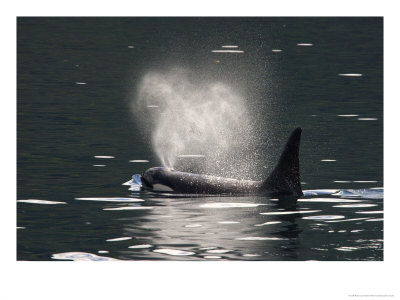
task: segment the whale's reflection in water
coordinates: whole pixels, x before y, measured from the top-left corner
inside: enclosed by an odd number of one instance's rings
[[[272,199],[259,196],[232,197],[228,196],[200,196],[196,197],[170,194],[166,195],[141,192],[134,194],[134,198],[139,196],[144,201],[131,203],[131,198],[126,198],[128,203],[123,203],[119,197],[113,204],[109,201],[88,201],[93,209],[104,218],[112,221],[119,231],[111,233],[98,247],[96,251],[85,249],[73,249],[69,252],[53,254],[52,259],[77,260],[108,260],[108,258],[89,253],[96,253],[101,249],[111,259],[138,260],[270,260],[383,260],[383,213],[383,190],[373,189],[370,193],[377,197],[372,198],[367,191],[322,190],[306,191],[307,196],[298,200],[291,198]],[[97,228],[107,234],[106,224]],[[374,238],[370,239],[372,231]]]

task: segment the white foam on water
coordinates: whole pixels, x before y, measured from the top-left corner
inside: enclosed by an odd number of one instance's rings
[[[105,167],[107,166],[103,164],[99,165],[101,164],[98,164],[94,165],[91,166],[95,167]]]
[[[127,248],[136,249],[146,249],[151,247],[154,245],[148,244],[139,244],[141,245],[136,245],[130,246]]]
[[[336,116],[343,117],[356,117],[360,115],[354,114],[349,114],[347,115],[338,115]]]
[[[277,53],[279,52],[282,52],[282,50],[280,49],[274,49],[270,51]]]
[[[235,238],[235,240],[254,241],[269,240],[289,240],[286,238],[268,237],[244,237],[242,238]]]
[[[88,197],[84,198],[75,198],[75,200],[90,201],[109,202],[143,202],[144,200],[138,198],[134,198],[108,197]]]
[[[323,159],[320,161],[325,162],[333,162],[337,160],[333,159]]]
[[[113,159],[116,157],[112,156],[98,155],[99,156],[94,156],[94,158],[103,159]]]
[[[339,192],[339,190],[331,189],[320,189],[318,190],[303,190],[304,197],[305,196],[312,196],[317,195],[315,196],[324,195],[331,195],[335,193]]]
[[[88,83],[82,82],[75,82],[76,85],[85,85]]]
[[[200,205],[200,208],[250,208],[257,207],[263,205],[267,205],[265,204],[246,203],[228,203],[218,202],[216,203],[208,203]]]
[[[208,253],[217,254],[222,254],[231,252],[234,250],[222,249],[211,249],[213,250],[209,250],[205,251]]]
[[[385,219],[381,218],[375,218],[373,219],[368,219],[365,221],[372,222],[382,221]]]
[[[255,224],[254,226],[260,227],[261,226],[271,225],[276,224],[283,223],[280,221],[269,221],[271,222],[267,222],[260,224]]]
[[[128,210],[149,210],[153,209],[153,207],[147,206],[121,206],[123,207],[109,208],[104,208],[103,210],[111,211]]]
[[[359,197],[371,199],[383,199],[383,192],[384,194],[383,188],[378,188],[372,189],[374,188],[371,188],[367,189],[356,189],[342,190],[339,192],[335,194],[332,195],[334,196],[338,196],[355,197]]]
[[[117,238],[114,238],[105,240],[108,242],[112,242],[123,241],[132,239],[132,237],[121,237]]]
[[[129,160],[129,162],[136,163],[147,163],[150,161],[148,160]]]
[[[363,76],[363,74],[357,73],[340,73],[342,74],[338,74],[338,76],[351,77],[359,77]]]
[[[205,155],[195,154],[184,154],[180,155],[177,155],[177,157],[182,158],[201,158],[205,157]]]
[[[336,220],[326,221],[324,222],[331,223],[344,222],[359,221],[369,219],[367,218],[353,218],[349,219],[344,219]]]
[[[351,192],[347,190],[342,190],[335,193],[331,195],[334,196],[338,196],[342,197],[340,196],[353,197],[360,197],[360,195],[356,194],[353,192]]]
[[[362,214],[382,214],[385,212],[383,211],[359,211],[355,213]]]
[[[313,213],[322,211],[320,210],[307,210],[303,211],[299,210],[301,211],[287,211],[273,212],[269,212],[259,213],[262,215],[284,215],[294,214],[298,214]]]
[[[66,260],[81,261],[116,261],[119,259],[109,258],[111,257],[98,256],[94,254],[90,253],[82,252],[66,252],[64,253],[59,253],[53,254],[51,258],[54,259]]]
[[[161,253],[163,254],[177,256],[188,256],[196,254],[194,252],[181,250],[165,248],[159,248],[161,249],[156,249],[152,251],[154,252]]]
[[[307,46],[305,47],[309,46],[313,46],[313,44],[311,43],[297,43],[297,46]]]
[[[366,207],[373,207],[378,205],[376,204],[345,204],[341,205],[335,205],[331,207],[342,208],[349,208]]]
[[[244,53],[244,51],[242,50],[213,50],[210,52],[217,53]]]
[[[310,216],[302,217],[302,219],[319,220],[326,220],[341,219],[346,218],[342,215],[317,215],[315,216]]]
[[[220,47],[224,48],[237,48],[240,46],[232,45],[225,45]]]
[[[45,200],[35,199],[27,199],[23,200],[17,200],[17,202],[25,203],[38,204],[50,205],[63,204],[67,204],[66,202],[54,201]]]
[[[200,224],[189,224],[184,226],[186,228],[196,228],[204,226]]]
[[[342,202],[361,202],[364,200],[359,200],[342,198],[338,199],[328,198],[312,198],[308,199],[299,199],[296,201],[301,202],[317,202],[315,203],[321,202],[325,202],[329,203],[329,202],[333,203]]]
[[[237,224],[241,222],[237,221],[220,221],[217,223],[222,224]]]

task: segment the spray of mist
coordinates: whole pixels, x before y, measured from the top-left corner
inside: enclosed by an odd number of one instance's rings
[[[138,90],[138,94],[134,102],[133,109],[137,117],[145,127],[150,129],[149,133],[151,137],[153,149],[163,166],[170,167],[178,170],[204,173],[237,178],[251,178],[256,166],[254,159],[254,144],[255,138],[250,116],[246,107],[246,101],[234,88],[221,82],[209,82],[200,79],[193,73],[180,69],[173,69],[166,72],[149,72],[143,77]]]

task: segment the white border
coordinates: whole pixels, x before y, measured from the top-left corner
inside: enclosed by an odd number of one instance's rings
[[[150,1],[146,3],[131,1],[75,1],[16,1],[3,5],[1,24],[2,82],[6,92],[2,94],[2,124],[1,128],[3,165],[1,182],[6,188],[6,195],[2,197],[1,222],[2,237],[1,258],[2,291],[3,299],[104,299],[142,298],[151,299],[291,299],[351,299],[350,294],[395,294],[394,300],[399,297],[398,278],[398,250],[396,218],[400,198],[396,189],[398,159],[396,150],[398,137],[396,119],[398,115],[398,64],[398,10],[396,6],[374,1],[246,1],[242,3],[235,1]],[[16,92],[16,16],[129,16],[333,16],[385,16],[385,162],[391,162],[385,165],[385,262],[379,262],[118,262],[96,263],[57,262],[15,262],[15,241],[16,142],[15,136],[16,112],[15,106]]]

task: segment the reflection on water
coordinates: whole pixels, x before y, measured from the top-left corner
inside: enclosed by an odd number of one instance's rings
[[[245,208],[256,207],[262,205],[267,205],[265,204],[244,203],[230,203],[224,202],[222,203],[219,202],[215,203],[208,203],[200,205],[201,208]]]
[[[136,199],[138,195],[143,200],[131,206],[108,208],[110,201],[82,201],[78,198],[63,206],[64,210],[57,209],[57,215],[67,214],[76,219],[85,215],[90,222],[82,223],[79,231],[64,232],[64,238],[69,241],[65,246],[69,251],[51,253],[51,258],[65,260],[158,259],[180,260],[185,259],[199,260],[203,259],[278,260],[381,260],[383,256],[383,218],[357,217],[357,214],[383,214],[382,210],[366,210],[371,207],[383,207],[383,189],[363,189],[363,195],[367,196],[356,199],[341,198],[337,195],[348,195],[344,189],[327,195],[325,190],[308,191],[313,195],[298,200],[294,208],[284,209],[279,203],[268,198],[251,196],[241,197],[169,197],[162,194],[155,198],[153,193],[145,192],[136,192],[133,198],[104,198],[112,201]],[[54,223],[45,230],[47,236],[67,225]],[[35,227],[27,219],[19,225],[27,225],[24,231],[30,234],[35,233]],[[109,257],[96,256],[92,253],[107,253]],[[48,206],[48,213],[53,216],[52,206]],[[30,204],[20,202],[21,209]],[[109,210],[116,210],[109,216]],[[329,214],[335,210],[336,214]]]
[[[340,76],[351,77],[361,77],[362,75],[363,74],[351,73],[345,73],[341,74],[337,74]]]
[[[193,252],[180,250],[174,249],[159,248],[161,249],[152,250],[155,252],[164,254],[168,255],[179,256],[185,256],[192,255],[196,254]]]
[[[309,47],[314,45],[310,43],[309,43],[297,43],[297,46]]]
[[[60,204],[67,204],[66,202],[54,201],[45,200],[33,199],[28,199],[24,200],[17,200],[17,202],[24,203],[41,204],[49,205]]]
[[[108,239],[105,241],[109,242],[113,242],[120,241],[129,240],[133,238],[131,237],[121,237],[119,238]]]
[[[85,261],[114,261],[118,259],[110,258],[111,257],[98,256],[94,254],[82,252],[68,252],[66,253],[58,253],[53,255],[51,259],[62,260]]]

